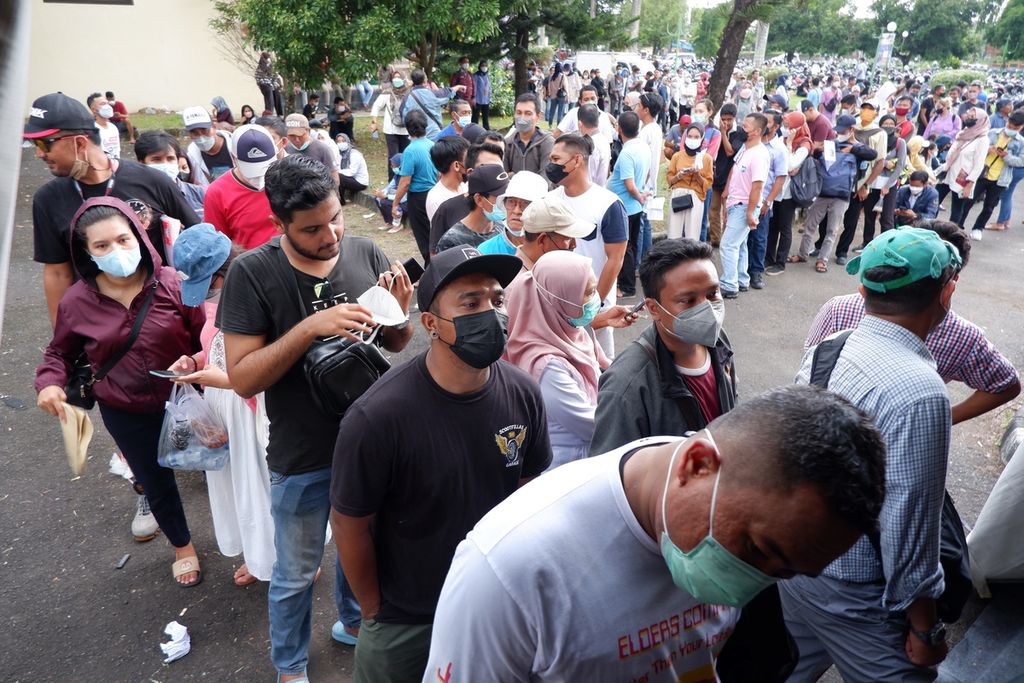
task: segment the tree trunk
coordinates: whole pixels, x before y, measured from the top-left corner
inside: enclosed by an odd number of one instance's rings
[[[723,31],[721,43],[715,61],[715,66],[709,84],[708,96],[717,108],[723,104],[725,93],[742,49],[746,33],[752,22],[743,16],[758,0],[737,0]]]
[[[514,51],[514,92],[517,97],[521,94],[527,91],[527,63],[529,56],[528,52],[530,32],[528,28],[523,27],[526,22],[521,20],[526,18],[521,16],[520,26],[516,31],[516,39]]]

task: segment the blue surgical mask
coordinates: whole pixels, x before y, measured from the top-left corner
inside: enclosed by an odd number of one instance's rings
[[[489,211],[485,210],[483,213],[487,219],[494,223],[504,224],[507,217],[507,213],[504,208],[501,207],[496,204],[492,204],[492,209]]]
[[[308,139],[302,144],[302,145],[296,148],[298,151],[302,151],[306,150],[309,146],[312,140]]]
[[[116,247],[103,256],[89,255],[100,270],[114,277],[127,277],[135,273],[141,260],[141,247],[137,244],[134,248],[124,249]]]
[[[692,114],[692,122],[702,124],[706,123],[707,119],[707,115],[703,114]]]
[[[573,318],[567,318],[567,322],[574,327],[580,328],[588,326],[591,324],[600,311],[602,301],[596,293],[582,306],[582,313],[579,317]]]
[[[471,124],[471,116],[461,116],[457,118],[458,127],[464,128]]]
[[[676,585],[696,599],[704,603],[739,607],[743,607],[766,588],[777,582],[776,578],[767,575],[732,554],[713,537],[713,523],[721,471],[720,463],[713,487],[709,517],[709,533],[690,552],[684,552],[671,541],[667,530],[666,513],[666,501],[669,485],[672,481],[676,456],[687,441],[682,441],[676,448],[670,460],[661,505],[663,527],[660,544],[661,552]],[[708,439],[714,444],[710,432],[705,430]]]

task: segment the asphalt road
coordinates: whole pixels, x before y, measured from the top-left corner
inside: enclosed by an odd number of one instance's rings
[[[272,681],[264,583],[237,589],[230,580],[241,559],[224,557],[216,551],[203,475],[188,472],[178,477],[204,574],[202,586],[179,589],[169,575],[172,552],[162,536],[147,544],[134,544],[128,529],[136,500],[124,482],[107,473],[107,462],[115,447],[95,414],[97,429],[84,475],[74,479],[66,464],[56,420],[36,409],[32,375],[50,335],[43,299],[40,266],[32,262],[31,195],[50,176],[29,150],[24,151],[3,338],[0,342],[0,637],[0,681]],[[791,381],[800,361],[804,336],[816,310],[830,296],[855,291],[855,281],[838,267],[819,275],[809,266],[791,267],[784,276],[769,278],[766,290],[746,293],[726,304],[726,327],[735,346],[742,397]],[[971,263],[961,279],[953,304],[957,311],[986,330],[991,340],[1020,367],[1024,362],[1024,306],[1019,295],[1020,265],[1024,257],[1023,199],[1017,205],[1015,227],[1007,233],[990,233],[974,246]],[[1017,400],[1008,408],[955,428],[948,485],[966,522],[973,522],[1002,467],[995,446]],[[329,547],[324,558],[324,577],[315,589],[310,674],[315,681],[350,681],[353,649],[332,642],[328,631],[336,617],[332,594],[334,551]],[[362,206],[345,209],[350,231],[379,237],[390,255],[403,259],[415,252],[411,236],[384,237]],[[192,654],[169,665],[162,664],[163,626],[174,619],[188,627],[192,640]],[[418,332],[409,348],[392,360],[401,361],[426,348],[426,337]],[[619,348],[633,338],[649,319],[618,335]],[[961,386],[949,387],[954,402],[969,393]],[[132,556],[122,570],[114,566],[126,552]]]

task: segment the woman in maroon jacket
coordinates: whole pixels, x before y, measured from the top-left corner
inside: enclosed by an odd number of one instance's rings
[[[64,419],[62,404],[66,399],[64,388],[76,358],[84,351],[95,373],[122,348],[146,299],[152,294],[152,300],[136,341],[104,378],[92,387],[104,424],[142,486],[157,522],[175,549],[176,560],[171,571],[181,587],[196,586],[202,577],[172,470],[157,465],[157,447],[171,382],[150,375],[149,370],[164,370],[181,357],[201,350],[200,335],[205,319],[203,309],[183,306],[180,295],[180,281],[175,270],[163,266],[132,209],[120,199],[104,197],[87,200],[71,220],[71,260],[79,279],[67,290],[60,302],[53,337],[36,372],[37,405],[45,411]]]

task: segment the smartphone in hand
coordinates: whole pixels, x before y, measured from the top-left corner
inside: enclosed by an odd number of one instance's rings
[[[424,273],[424,268],[419,264],[415,258],[410,258],[405,261],[402,264],[408,275],[412,284],[417,283]]]
[[[149,374],[156,377],[166,379],[170,379],[187,376],[193,374],[192,372],[174,371],[158,370],[150,370]]]

